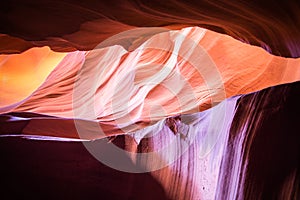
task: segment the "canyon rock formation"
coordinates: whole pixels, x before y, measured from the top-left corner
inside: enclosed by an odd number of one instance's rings
[[[88,198],[119,199],[299,199],[300,136],[297,132],[300,110],[299,103],[300,79],[300,6],[298,2],[224,1],[150,1],[134,0],[88,1],[64,0],[60,1],[12,0],[3,3],[0,9],[0,130],[1,186],[4,195],[14,198],[79,199]]]

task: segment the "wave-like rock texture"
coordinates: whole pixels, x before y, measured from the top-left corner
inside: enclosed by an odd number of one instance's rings
[[[277,55],[295,57],[300,57],[300,34],[299,30],[300,22],[299,12],[300,10],[299,1],[283,1],[279,2],[269,1],[243,1],[237,0],[229,1],[205,0],[201,1],[171,0],[162,1],[158,0],[147,1],[141,0],[126,0],[92,1],[63,0],[59,1],[46,0],[42,1],[36,0],[9,0],[1,3],[0,22],[0,53],[19,53],[29,48],[37,46],[50,46],[53,50],[58,51],[91,50],[105,39],[118,33],[138,27],[163,27],[171,29],[177,29],[189,26],[198,26],[227,34],[242,41],[263,47],[268,51]]]
[[[150,169],[154,166],[166,166],[150,173],[136,174],[121,172],[105,166],[90,155],[81,142],[39,141],[5,137],[0,137],[1,178],[1,184],[3,188],[3,194],[7,194],[11,197],[45,197],[63,199],[70,198],[75,199],[90,198],[113,199],[248,199],[299,199],[299,191],[300,173],[299,169],[300,143],[300,137],[298,133],[300,107],[299,102],[300,82],[291,84],[273,87],[254,93],[229,99],[211,109],[203,112],[181,116],[181,122],[177,123],[178,133],[174,134],[165,120],[129,135],[117,136],[113,142],[118,148],[127,150],[122,152],[122,160],[132,171],[140,169]],[[93,141],[85,142],[85,147],[90,146],[103,155],[111,155],[113,145],[104,139]],[[8,121],[8,115],[16,122],[20,119],[46,117],[31,113],[11,113],[6,115],[1,115],[2,125]],[[149,157],[145,159],[136,153],[147,153],[151,156],[151,152],[155,152],[155,157]],[[111,162],[112,166],[118,166],[118,160]],[[14,133],[22,133],[21,128]]]
[[[65,118],[64,126],[55,125],[55,120],[45,120],[45,126],[34,123],[27,130],[29,134],[47,134],[52,136],[78,138],[76,127],[88,127],[80,137],[84,139],[96,139],[105,136],[100,134],[97,124],[99,122],[104,133],[115,134],[131,132],[170,116],[181,114],[193,113],[205,110],[234,95],[245,94],[275,85],[293,82],[300,80],[299,59],[276,57],[259,48],[242,43],[227,36],[197,27],[185,28],[179,31],[170,31],[157,34],[147,40],[131,51],[127,51],[123,46],[117,45],[97,49],[87,52],[73,52],[66,55],[56,54],[61,62],[51,71],[44,82],[36,85],[37,89],[28,96],[22,100],[10,105],[1,105],[0,112],[31,112]],[[17,80],[25,85],[28,78],[25,74]],[[44,67],[33,63],[29,68],[39,69]],[[12,60],[15,56],[8,56],[8,61]],[[32,56],[32,52],[24,52],[30,56]],[[7,74],[0,74],[5,78]],[[4,84],[3,90],[7,89]],[[47,52],[47,49],[40,49]],[[7,98],[12,96],[7,94]]]

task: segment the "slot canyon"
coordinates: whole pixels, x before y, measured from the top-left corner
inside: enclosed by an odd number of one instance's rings
[[[300,1],[296,1],[193,0],[109,0],[59,0],[9,0],[1,3],[0,12],[0,150],[1,196],[5,199],[83,199],[137,200],[141,199],[198,200],[269,199],[296,200],[300,198],[300,136],[298,130],[300,115]]]

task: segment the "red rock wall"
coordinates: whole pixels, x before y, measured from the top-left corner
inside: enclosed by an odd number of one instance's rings
[[[1,183],[4,193],[10,196],[82,199],[86,197],[91,198],[114,199],[137,199],[141,198],[150,199],[290,199],[299,199],[299,135],[297,130],[299,118],[299,95],[300,85],[298,81],[297,83],[273,87],[262,91],[228,100],[226,108],[227,117],[217,126],[212,126],[218,134],[216,145],[211,149],[206,149],[209,135],[214,133],[207,125],[214,108],[218,112],[223,112],[220,105],[204,112],[181,117],[186,124],[192,118],[194,121],[195,133],[184,132],[186,125],[184,124],[179,125],[179,134],[174,135],[168,127],[163,128],[153,136],[139,140],[138,133],[132,135],[139,143],[135,142],[131,136],[119,136],[112,142],[117,146],[130,152],[147,153],[161,149],[163,146],[170,145],[169,152],[161,152],[159,156],[170,155],[173,150],[179,154],[179,159],[163,168],[150,173],[136,174],[117,171],[98,162],[83,146],[81,142],[46,141],[4,137],[0,138],[1,177]],[[138,154],[124,154],[121,162],[125,163],[133,170],[152,168],[157,161],[153,160],[143,161]],[[111,155],[112,148],[105,138],[92,142],[87,142],[103,154]],[[21,113],[10,113],[13,116],[34,118],[38,115]],[[190,140],[190,144],[185,151],[182,145]],[[284,98],[274,98],[274,96],[284,96]],[[17,131],[22,133],[22,127]],[[115,159],[116,164],[121,161]],[[229,106],[231,100],[233,107]],[[6,119],[2,114],[1,119]]]

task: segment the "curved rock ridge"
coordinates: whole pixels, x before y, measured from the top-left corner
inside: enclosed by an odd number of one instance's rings
[[[1,26],[0,31],[0,53],[19,53],[29,48],[39,46],[49,46],[56,51],[90,50],[107,38],[120,32],[137,27],[164,27],[172,29],[178,29],[189,26],[198,26],[227,34],[239,40],[259,46],[276,55],[291,57],[299,57],[300,53],[299,47],[300,37],[299,27],[300,23],[299,10],[300,10],[299,1],[283,1],[279,2],[254,0],[250,2],[237,0],[229,1],[205,0],[201,1],[171,0],[162,1],[156,0],[148,1],[136,0],[87,1],[83,2],[72,0],[53,1],[49,0],[42,1],[34,0],[12,0],[1,3],[0,22]]]
[[[242,43],[227,36],[203,29],[196,27],[192,28],[185,28],[179,31],[164,32],[155,35],[135,49],[129,52],[119,45],[102,48],[87,52],[76,52],[68,53],[47,78],[33,93],[21,101],[8,106],[3,105],[0,109],[2,113],[9,112],[32,112],[66,118],[78,119],[79,124],[85,120],[99,122],[106,124],[104,132],[110,132],[120,130],[127,132],[137,130],[149,123],[156,122],[166,117],[181,114],[192,113],[205,110],[229,97],[240,94],[245,94],[260,90],[271,86],[298,81],[300,77],[299,59],[284,58],[271,55],[259,48]],[[91,125],[88,135],[86,139],[100,138],[98,128]],[[77,134],[68,137],[78,138]]]

